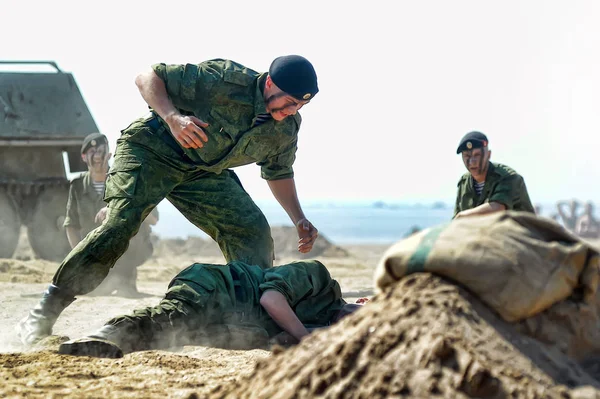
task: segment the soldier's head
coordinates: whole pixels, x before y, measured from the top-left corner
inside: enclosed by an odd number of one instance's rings
[[[264,97],[267,110],[276,121],[280,121],[291,115],[293,115],[311,100],[318,92],[317,76],[313,66],[306,58],[298,55],[289,55],[276,58],[270,66],[264,89]]]
[[[457,154],[461,154],[464,165],[476,181],[485,180],[491,155],[491,151],[489,148],[489,142],[487,138],[482,132],[473,131],[466,134],[461,140],[457,150]]]
[[[82,160],[88,165],[88,169],[93,169],[102,166],[109,151],[108,141],[105,135],[98,133],[93,133],[85,137],[81,149]]]

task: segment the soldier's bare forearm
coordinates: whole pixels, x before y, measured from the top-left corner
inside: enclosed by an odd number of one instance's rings
[[[287,178],[289,179],[269,180],[268,183],[270,189],[277,200],[284,209],[294,224],[295,226],[301,219],[305,219],[305,216],[301,208],[297,194],[294,178]]]
[[[136,77],[135,82],[142,97],[151,108],[162,118],[168,123],[174,117],[180,115],[180,114],[173,104],[168,95],[165,84],[162,80],[153,70],[150,70],[142,73]]]

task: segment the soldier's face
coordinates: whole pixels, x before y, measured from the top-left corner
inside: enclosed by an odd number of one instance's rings
[[[265,102],[267,110],[276,121],[280,121],[291,115],[295,114],[305,105],[310,101],[299,101],[293,97],[279,89],[270,79],[270,76],[267,80],[265,94]]]
[[[487,171],[490,152],[487,148],[478,148],[476,149],[463,151],[462,154],[463,163],[472,176],[476,177],[484,175]]]
[[[108,151],[107,145],[103,144],[98,146],[89,148],[83,155],[83,160],[88,166],[92,168],[100,166],[104,163],[104,159]]]
[[[291,115],[295,114],[308,102],[300,102],[283,92],[282,92],[269,96],[266,100],[266,106],[267,110],[275,120],[280,121]]]

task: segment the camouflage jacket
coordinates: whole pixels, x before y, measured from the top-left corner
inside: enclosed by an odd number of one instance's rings
[[[273,180],[293,177],[293,167],[301,118],[299,114],[277,121],[272,119],[260,125],[253,127],[258,115],[267,113],[263,95],[263,89],[268,73],[258,73],[232,61],[219,59],[214,59],[197,64],[175,65],[157,64],[152,66],[155,73],[164,81],[168,95],[176,108],[184,115],[193,115],[209,124],[204,130],[209,139],[201,149],[183,148],[172,136],[166,123],[158,117],[162,132],[152,132],[161,138],[162,144],[148,138],[144,140],[138,139],[132,134],[144,127],[148,127],[148,119],[141,119],[122,132],[132,135],[128,140],[137,141],[155,151],[160,151],[166,140],[170,147],[177,146],[176,150],[184,154],[187,159],[201,170],[218,173],[225,169],[255,163],[261,166],[261,174],[264,179]]]
[[[526,186],[523,178],[511,168],[502,164],[490,162],[483,191],[481,195],[477,195],[474,186],[474,181],[470,173],[464,174],[458,182],[458,190],[454,212],[454,216],[462,211],[474,208],[485,203],[493,202],[497,202],[506,206],[507,210],[534,212],[534,208],[530,200]]]
[[[302,323],[308,327],[327,326],[345,303],[342,296],[340,287],[336,280],[332,279],[326,267],[316,260],[294,262],[286,265],[262,269],[258,266],[250,266],[242,262],[230,262],[227,266],[196,263],[181,271],[169,285],[171,294],[180,287],[182,291],[190,289],[200,294],[199,298],[206,298],[206,293],[210,292],[212,296],[211,303],[197,303],[199,312],[210,311],[218,305],[218,312],[222,317],[222,322],[228,324],[253,323],[265,328],[271,337],[283,330],[274,322],[260,304],[260,297],[266,290],[276,290],[283,295]]]

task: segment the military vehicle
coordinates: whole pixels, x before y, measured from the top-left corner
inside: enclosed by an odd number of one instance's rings
[[[97,126],[81,94],[72,74],[64,72],[53,61],[0,61],[0,258],[11,258],[19,242],[21,226],[26,226],[30,246],[37,257],[58,262],[69,252],[70,248],[63,226],[69,187],[68,173],[88,170],[81,158],[80,149],[84,137],[91,133],[98,132]],[[48,72],[25,72],[24,64],[35,64],[37,70],[45,68]]]

